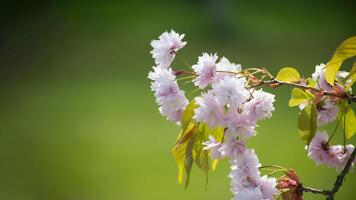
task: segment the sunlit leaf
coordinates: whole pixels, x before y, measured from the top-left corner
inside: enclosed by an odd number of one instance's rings
[[[312,96],[309,94],[305,92],[301,89],[297,88],[293,88],[291,94],[291,99],[289,101],[289,106],[292,107],[297,106],[301,104],[306,103]]]
[[[207,141],[210,132],[208,126],[204,124],[200,124],[200,125],[195,135],[194,142],[193,152],[193,156],[194,160],[197,165],[204,173],[206,177],[206,184],[208,179],[209,163],[209,158],[208,151],[202,149],[204,148],[203,142]]]
[[[191,122],[194,115],[194,109],[198,107],[196,104],[194,99],[192,100],[191,100],[189,104],[187,106],[183,112],[182,117],[182,129],[185,130],[190,122]]]
[[[353,110],[350,106],[346,105],[346,106],[342,108],[339,112],[339,117],[341,121],[341,123],[344,129],[344,133],[345,141],[349,139],[355,134],[356,130],[356,118],[355,114]]]
[[[196,127],[197,125],[193,123],[191,123],[184,132],[181,133],[180,136],[177,141],[172,150],[173,157],[174,157],[177,163],[178,167],[178,182],[181,183],[183,182],[185,167],[186,169],[186,155],[187,147],[189,142],[192,138],[193,137],[196,130]]]
[[[352,87],[356,80],[356,62],[355,62],[352,67],[352,68],[349,73],[349,74],[345,79],[345,86],[346,90],[348,90]]]
[[[327,64],[325,74],[325,78],[328,83],[332,85],[334,85],[334,79],[342,64],[345,60],[352,57],[356,55],[356,36],[349,38],[342,43],[336,50],[333,56],[329,62]]]
[[[315,135],[317,128],[317,112],[316,105],[314,104],[308,104],[300,113],[298,119],[298,129],[300,136],[303,140],[307,142],[307,144],[308,146],[310,142]]]
[[[291,67],[284,67],[286,68],[282,68],[278,73],[276,77],[276,79],[281,81],[288,82],[296,82],[300,81],[301,78],[300,75],[297,70]]]

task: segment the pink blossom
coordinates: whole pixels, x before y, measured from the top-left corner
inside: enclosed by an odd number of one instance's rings
[[[232,158],[232,159],[237,157],[239,154],[243,153],[246,148],[246,146],[245,142],[241,140],[237,140],[236,137],[230,136],[226,134],[225,139],[220,149],[221,154],[222,156]]]
[[[268,199],[273,200],[274,194],[275,196],[278,192],[277,187],[276,189],[277,183],[277,182],[275,178],[268,178],[267,176],[263,176],[259,181],[259,183],[258,185],[262,193],[263,197],[263,199]]]
[[[244,111],[247,117],[252,121],[257,121],[262,119],[271,117],[274,110],[273,103],[275,100],[274,98],[275,96],[269,93],[265,92],[261,89],[262,90],[255,91],[253,94],[253,98],[249,101],[244,104]]]
[[[153,48],[154,49],[150,52],[155,60],[156,65],[157,65],[162,68],[168,68],[173,60],[177,52],[186,45],[187,42],[183,42],[182,39],[184,38],[184,34],[180,35],[174,31],[172,29],[171,32],[165,32],[163,33],[159,36],[159,40],[154,40],[150,43]]]
[[[320,132],[317,132],[316,134],[310,143],[308,151],[308,157],[315,161],[317,165],[324,163],[328,160],[327,162],[333,162],[329,159],[331,159],[330,155],[329,155],[327,143],[328,139],[328,134],[324,131]]]
[[[214,137],[215,136],[210,135],[209,138],[210,139],[202,144],[206,147],[204,147],[203,150],[210,150],[210,154],[212,159],[214,160],[219,159],[223,157],[220,148],[221,150],[222,145],[221,143],[216,141]]]
[[[198,58],[198,62],[197,64],[192,66],[193,69],[197,76],[194,80],[194,84],[200,88],[202,89],[209,85],[209,84],[214,82],[216,74],[216,62],[218,58],[217,54],[211,54],[203,53],[203,55]]]
[[[316,86],[318,89],[322,89],[329,92],[332,92],[333,88],[325,79],[325,69],[326,65],[324,64],[320,64],[315,67],[315,71],[312,75],[312,77],[314,81],[318,81]]]
[[[223,119],[224,107],[219,103],[217,98],[213,95],[211,91],[210,91],[206,93],[203,93],[201,97],[199,97],[195,98],[198,108],[195,109],[195,114],[193,118],[199,122],[204,122],[210,126],[211,127],[215,127],[219,126],[223,123]]]
[[[339,110],[337,106],[334,104],[328,99],[324,101],[322,106],[319,108],[318,109],[318,113],[317,118],[318,126],[321,126],[329,123],[335,120],[337,116]]]

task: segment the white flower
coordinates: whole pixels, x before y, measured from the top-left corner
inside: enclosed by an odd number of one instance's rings
[[[277,182],[275,178],[268,178],[266,175],[260,178],[262,179],[259,180],[259,184],[258,186],[260,189],[262,193],[263,199],[268,199],[273,200],[273,196],[277,194],[278,192],[277,188],[276,190]]]
[[[319,108],[318,109],[318,113],[317,118],[318,126],[321,126],[329,123],[335,120],[339,111],[338,106],[335,105],[328,99],[324,101],[323,105]]]
[[[227,134],[226,133],[224,142],[222,144],[221,148],[219,149],[223,157],[228,157],[232,159],[236,158],[239,154],[243,153],[246,148],[246,146],[245,142],[241,140],[237,140],[236,137],[230,136]]]
[[[170,31],[172,32],[166,32],[162,33],[159,37],[159,40],[155,40],[151,41],[151,45],[154,49],[150,52],[155,60],[155,63],[160,67],[164,68],[168,68],[173,60],[177,52],[186,45],[187,42],[183,42],[182,39],[183,39],[185,35],[183,34],[181,35],[172,30]]]
[[[325,79],[325,64],[319,64],[321,65],[317,65],[316,64],[315,71],[312,75],[313,80],[315,81],[319,80],[318,81],[316,85],[316,86],[318,89],[322,89],[329,92],[332,92],[333,88]]]
[[[256,188],[251,187],[253,188],[247,188],[240,191],[234,196],[233,200],[264,200],[263,195],[260,189],[255,187]]]
[[[221,153],[220,149],[222,146],[222,144],[221,143],[216,141],[214,137],[215,136],[209,135],[209,140],[203,143],[204,147],[203,150],[210,150],[211,159],[215,160],[223,157]]]
[[[239,78],[234,76],[226,76],[220,81],[212,86],[212,91],[218,99],[220,103],[229,107],[233,109],[236,109],[242,107],[243,102],[245,102],[247,97],[248,97],[248,92],[246,88],[245,87],[245,81],[247,81],[243,78]]]
[[[330,123],[336,119],[339,110],[338,106],[331,102],[330,98],[326,99],[317,106],[317,124],[318,126],[322,126],[326,124]],[[299,107],[302,111],[304,109],[307,104],[300,104]]]
[[[237,114],[232,112],[230,112],[229,119],[230,120],[224,123],[226,123],[228,128],[227,128],[226,132],[231,135],[237,137],[238,137],[241,139],[247,139],[251,137],[256,135],[255,126],[256,126],[255,122],[251,121],[244,115]]]
[[[158,67],[153,67],[153,71],[149,72],[148,78],[152,80],[151,88],[155,95],[157,104],[160,106],[159,110],[162,115],[168,117],[166,118],[174,122],[180,122],[183,110],[188,103],[188,101],[185,96],[183,91],[179,88],[171,69],[166,69]]]
[[[246,114],[247,118],[251,120],[252,121],[257,121],[262,119],[271,117],[274,110],[273,104],[275,95],[265,92],[261,89],[262,90],[255,91],[253,94],[253,98],[249,101],[244,104],[245,109],[244,111]]]
[[[197,76],[194,80],[194,84],[202,89],[209,85],[211,83],[213,83],[216,75],[216,62],[218,58],[217,54],[211,54],[203,53],[203,55],[198,58],[198,62],[197,64],[192,66],[193,69],[197,75]]]
[[[223,121],[223,117],[224,107],[220,105],[217,98],[210,91],[206,93],[203,93],[201,97],[199,97],[195,98],[198,108],[195,109],[195,114],[193,118],[197,121],[200,122],[204,122],[211,127],[221,126],[221,125]]]
[[[259,176],[260,172],[259,171],[259,167],[261,167],[261,165],[255,152],[253,149],[246,149],[243,153],[238,155],[237,157],[234,162],[235,162],[237,170],[239,170],[243,172],[247,175],[251,177],[254,177]]]
[[[235,64],[230,62],[227,58],[223,57],[222,57],[219,62],[216,66],[217,70],[220,71],[237,72],[241,71],[241,65],[239,64]]]

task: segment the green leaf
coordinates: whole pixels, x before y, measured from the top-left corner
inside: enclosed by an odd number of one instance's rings
[[[293,88],[291,94],[291,99],[289,101],[289,106],[292,107],[297,106],[301,104],[305,103],[310,99],[312,98],[311,94],[309,94],[305,92],[301,89],[297,88]]]
[[[181,183],[183,182],[185,167],[186,169],[186,157],[187,147],[190,140],[191,140],[195,133],[197,126],[196,124],[192,123],[190,123],[186,130],[183,133],[183,130],[180,134],[180,136],[177,141],[172,150],[173,157],[174,157],[177,163],[178,167],[178,182]],[[188,159],[190,159],[189,156]]]
[[[341,123],[344,129],[344,135],[345,141],[349,139],[355,134],[356,130],[356,118],[355,114],[353,110],[350,106],[347,105],[339,111],[339,118],[341,118]]]
[[[348,90],[352,87],[356,80],[356,62],[355,62],[352,67],[352,68],[349,73],[349,74],[345,79],[345,89]]]
[[[198,106],[195,101],[194,99],[192,100],[191,100],[189,104],[187,106],[183,112],[182,117],[182,128],[184,131],[192,120],[194,115],[194,111]]]
[[[334,85],[334,83],[335,77],[341,66],[344,61],[356,55],[356,36],[349,38],[342,43],[336,50],[333,56],[326,66],[325,77],[326,80],[329,84]]]
[[[216,128],[212,130],[206,124],[202,123],[197,123],[192,120],[188,125],[185,130],[181,131],[178,137],[175,145],[172,150],[172,153],[177,163],[178,167],[178,182],[181,184],[184,178],[184,173],[186,174],[185,179],[185,189],[189,186],[190,179],[190,175],[193,163],[195,162],[199,168],[203,171],[206,176],[206,184],[208,179],[209,163],[209,151],[203,150],[204,147],[203,142],[208,140],[209,135],[213,135],[218,141],[221,141],[224,133],[224,129],[220,128]],[[216,162],[212,162],[213,170],[216,166]]]
[[[210,134],[209,127],[205,124],[200,124],[200,125],[195,135],[195,138],[193,150],[193,156],[194,160],[197,165],[204,173],[206,177],[206,184],[208,180],[209,162],[209,158],[208,151],[202,149],[204,148],[203,142],[207,141],[208,140],[209,132]]]
[[[300,113],[298,119],[298,129],[300,136],[303,140],[307,142],[307,146],[308,145],[315,135],[317,128],[317,112],[316,105],[314,104],[308,104]]]
[[[276,79],[281,81],[288,82],[296,82],[300,81],[301,78],[300,75],[297,70],[291,67],[284,67],[286,68],[282,68],[278,73],[276,77]]]

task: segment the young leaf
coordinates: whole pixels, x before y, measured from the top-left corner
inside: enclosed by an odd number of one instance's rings
[[[282,68],[278,73],[276,77],[277,80],[288,82],[297,82],[301,79],[300,75],[297,70],[291,67],[284,67],[286,68]]]
[[[197,124],[193,123],[190,123],[187,128],[184,132],[182,131],[179,138],[178,139],[172,150],[172,153],[177,163],[178,167],[178,182],[181,183],[183,182],[184,173],[186,166],[186,157],[187,147],[189,142],[192,138],[194,135],[196,130]]]
[[[345,141],[349,139],[355,134],[356,130],[356,117],[352,108],[347,105],[344,108],[339,111],[339,115],[341,118],[341,123],[344,129],[344,133]]]
[[[194,160],[197,165],[204,173],[206,177],[206,184],[208,179],[209,163],[209,158],[208,151],[202,149],[204,148],[203,141],[204,143],[207,139],[208,141],[208,136],[210,132],[208,126],[205,124],[200,124],[200,125],[195,135],[195,138],[193,150],[193,156]]]
[[[191,100],[189,104],[187,106],[183,112],[182,117],[182,129],[185,130],[190,122],[191,122],[194,115],[194,111],[198,106],[196,104],[194,99],[192,100]]]
[[[289,106],[292,107],[297,106],[301,104],[305,103],[311,98],[310,95],[309,95],[301,89],[297,88],[293,88],[291,94],[291,99],[289,101]]]
[[[329,62],[327,64],[325,74],[325,78],[328,83],[332,85],[334,85],[334,81],[335,77],[341,66],[343,62],[343,61],[356,55],[356,36],[349,38],[342,43],[336,50],[333,56]]]
[[[316,105],[314,104],[308,104],[300,113],[298,119],[298,130],[301,138],[307,142],[307,146],[308,145],[315,135],[317,128],[317,112]]]
[[[352,67],[352,68],[349,73],[349,74],[345,79],[345,86],[346,90],[348,90],[352,87],[356,80],[356,62],[355,62]]]

